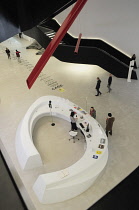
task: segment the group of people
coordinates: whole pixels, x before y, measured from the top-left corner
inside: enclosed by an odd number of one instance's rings
[[[8,59],[11,59],[10,51],[7,47],[5,51],[8,57]],[[20,60],[20,54],[21,52],[17,50],[16,51],[15,53],[18,60],[19,62]]]
[[[108,113],[108,116],[106,120],[106,134],[108,138],[108,134],[112,135],[112,131],[113,123],[115,120],[115,119],[112,115],[112,113]],[[91,107],[90,110],[90,114],[95,120],[96,118],[96,111],[94,107]]]
[[[96,86],[97,94],[94,96],[98,96],[102,94],[99,89],[100,89],[101,81],[99,77],[97,77],[97,82]],[[112,74],[110,74],[108,80],[108,85],[107,83],[108,90],[109,94],[110,92],[112,89],[111,90],[112,78]]]
[[[113,123],[115,120],[115,119],[110,112],[109,114],[108,112],[108,116],[106,120],[106,134],[108,138],[108,134],[112,135],[112,131]],[[101,81],[99,77],[97,77],[97,81],[96,88],[97,92],[96,96],[98,96],[102,94],[99,89],[100,89],[100,87]],[[107,89],[108,87],[108,92],[111,93],[109,92],[113,89],[111,89],[112,79],[112,74],[110,74],[108,78]],[[96,119],[96,111],[93,106],[92,108],[91,106],[90,111],[90,115],[94,118]]]
[[[113,123],[115,119],[114,116],[113,118],[111,113],[108,113],[108,116],[106,120],[106,134],[108,137],[108,134],[112,135],[112,129]],[[75,117],[75,113],[72,111],[70,115],[71,125],[71,129],[72,131],[77,130],[76,120],[78,120]],[[96,96],[98,96],[102,94],[99,89],[100,89],[101,81],[99,77],[97,77],[97,82],[96,86],[97,94]],[[111,88],[112,80],[112,76],[110,73],[108,80],[108,85],[107,83],[108,91],[109,93],[112,89]],[[90,110],[90,114],[95,120],[96,118],[96,111],[93,106],[92,108],[91,106]],[[8,57],[8,59],[11,59],[10,51],[7,47],[5,51]],[[20,55],[21,51],[20,53],[17,49],[16,52],[16,56],[18,60],[19,62],[20,60]]]
[[[106,129],[105,127],[107,138],[109,134],[112,135],[112,130],[113,124],[115,120],[115,119],[112,115],[112,113],[108,113],[108,115],[106,121]],[[71,130],[73,131],[77,131],[77,124],[76,126],[77,117],[75,117],[75,115],[76,113],[72,111],[70,115],[71,125]],[[97,94],[96,96],[98,96],[102,94],[99,89],[100,87],[101,81],[99,77],[97,77],[97,82],[96,86]],[[108,80],[108,85],[107,83],[108,91],[109,93],[112,89],[111,88],[112,80],[112,76],[110,73]],[[91,118],[92,116],[95,120],[96,118],[96,111],[94,107],[92,107],[90,108],[90,112]]]
[[[113,123],[115,120],[115,119],[112,115],[112,113],[108,113],[108,116],[106,120],[106,134],[108,138],[108,134],[112,135],[112,131]],[[71,125],[71,130],[73,131],[77,131],[77,127],[76,123],[77,119],[77,116],[75,116],[76,114],[73,110],[70,115]],[[91,106],[90,110],[90,114],[95,120],[96,118],[96,111],[93,106],[92,108]]]

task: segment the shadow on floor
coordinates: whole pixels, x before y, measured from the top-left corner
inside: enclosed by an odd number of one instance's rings
[[[0,150],[0,209],[3,210],[27,210],[27,208],[23,200],[15,183],[7,166],[3,156]]]
[[[139,167],[137,167],[132,173],[119,184],[112,190],[101,199],[88,209],[89,210],[139,210]]]

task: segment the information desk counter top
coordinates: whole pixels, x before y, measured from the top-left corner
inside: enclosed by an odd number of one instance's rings
[[[81,130],[85,137],[86,143],[86,150],[82,158],[75,163],[69,167],[62,170],[40,175],[34,184],[33,189],[38,198],[41,203],[54,203],[63,201],[74,197],[78,195],[83,192],[90,187],[103,170],[106,165],[108,158],[108,142],[107,137],[101,125],[84,110],[80,107],[66,99],[54,96],[43,96],[33,103],[26,113],[17,130],[16,139],[16,151],[19,163],[22,169],[25,170],[29,169],[36,168],[43,165],[40,154],[38,152],[33,143],[32,134],[35,125],[38,120],[39,119],[44,116],[49,116],[51,115],[56,117],[61,118],[70,122],[70,114],[72,110],[76,113],[77,121],[77,127]],[[52,107],[49,107],[50,102]],[[90,130],[87,132],[87,128]]]

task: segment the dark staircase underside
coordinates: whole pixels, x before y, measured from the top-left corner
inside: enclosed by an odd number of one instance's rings
[[[74,54],[74,50],[76,45],[77,39],[78,38],[74,38],[69,34],[67,33],[62,40],[53,55],[54,56],[61,61],[66,62],[82,64],[86,64],[97,65],[99,66],[110,73],[119,78],[126,78],[128,77],[128,73],[130,61],[131,58],[127,56],[102,40],[90,39],[81,39],[79,50],[78,54]],[[43,21],[43,23],[31,29],[24,32],[27,35],[33,38],[44,48],[46,48],[50,42],[53,37],[54,37],[60,26],[59,25],[55,20],[52,19],[48,21]],[[137,79],[136,71],[134,69],[132,72],[131,78],[133,79]]]
[[[33,27],[37,25],[44,20],[46,21],[47,20],[51,19],[77,1],[78,0],[41,0],[37,1],[23,0],[16,0],[8,1],[2,0],[0,3],[0,42],[1,42],[19,33],[32,28]]]

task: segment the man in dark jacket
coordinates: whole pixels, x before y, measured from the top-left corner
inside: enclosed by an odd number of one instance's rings
[[[108,83],[107,88],[108,86],[108,91],[109,93],[112,89],[111,90],[112,79],[112,75],[110,74],[108,79]]]
[[[111,116],[113,115],[110,113],[108,113],[108,118],[106,120],[106,134],[108,138],[108,132],[111,136],[112,135],[112,131],[113,123],[115,120],[115,118]]]
[[[99,91],[100,87],[101,81],[99,77],[97,77],[97,84],[96,85],[97,95],[94,96],[99,96],[100,93],[100,95],[103,94]]]

